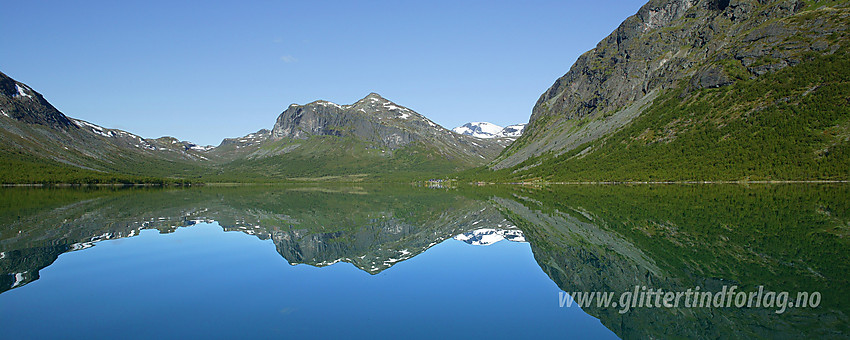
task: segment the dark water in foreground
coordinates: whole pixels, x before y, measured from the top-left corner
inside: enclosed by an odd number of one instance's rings
[[[645,186],[563,186],[540,188],[500,187],[433,189],[404,186],[258,186],[173,189],[0,189],[0,333],[2,338],[110,337],[157,338],[209,337],[408,338],[462,337],[599,338],[848,338],[850,246],[850,185],[779,185],[746,187],[737,185]],[[636,289],[640,293],[652,290],[682,294],[697,287],[707,293],[735,286],[738,292],[788,292],[787,300],[773,295],[771,306],[663,307],[598,305],[562,307],[559,292],[612,292],[616,304]],[[791,307],[800,292],[819,296],[817,306]]]

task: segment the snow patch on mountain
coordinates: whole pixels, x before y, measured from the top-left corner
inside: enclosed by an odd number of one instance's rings
[[[15,84],[17,91],[17,97],[25,97],[32,98],[32,95],[28,94],[25,90],[29,90],[26,85]]]
[[[205,152],[215,148],[215,146],[209,145],[203,146],[197,145],[193,145],[195,146],[191,146],[190,149],[198,151]]]
[[[82,128],[86,127],[90,128],[93,133],[100,135],[104,137],[113,137],[115,136],[114,132],[105,130],[103,127],[80,120],[76,119],[71,119],[78,127]]]
[[[319,101],[316,102],[316,103],[323,106],[330,106],[338,108],[342,108],[342,106],[338,104],[332,102],[321,100]],[[292,104],[290,107],[294,106],[293,105],[297,106],[296,104]]]

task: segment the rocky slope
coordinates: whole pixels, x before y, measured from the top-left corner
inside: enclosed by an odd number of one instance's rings
[[[806,63],[823,62],[820,58],[845,55],[849,12],[846,1],[690,0],[651,0],[593,49],[581,56],[565,75],[558,79],[536,102],[526,132],[490,166],[495,169],[527,170],[548,162],[566,162],[566,158],[604,157],[595,150],[615,132],[630,124],[652,107],[674,96],[685,102],[699,100],[703,94],[741,84],[759,82],[762,77]],[[707,112],[697,112],[694,116],[655,121],[653,128],[673,136],[689,127],[670,127],[684,120],[702,120]],[[638,134],[607,141],[626,144],[642,137]],[[732,112],[737,98],[728,98],[722,111]],[[754,109],[761,110],[777,103],[754,103]],[[842,124],[840,117],[823,123],[828,127]],[[818,84],[807,84],[802,90],[819,91]],[[726,123],[715,124],[721,129]]]

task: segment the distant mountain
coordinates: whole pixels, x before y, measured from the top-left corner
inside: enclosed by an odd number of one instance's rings
[[[518,124],[510,125],[506,127],[502,127],[498,125],[487,122],[470,122],[451,130],[459,134],[471,136],[479,138],[517,138],[522,135],[522,132],[526,124]]]
[[[739,1],[695,0],[651,0],[594,48],[580,56],[573,66],[537,99],[526,131],[491,164],[490,169],[505,170],[493,175],[504,180],[602,181],[619,180],[771,180],[848,179],[847,166],[850,159],[849,118],[846,98],[850,97],[850,2],[785,0]]]
[[[371,94],[351,105],[340,105],[325,101],[318,101],[302,106],[293,104],[278,117],[271,136],[273,140],[290,139],[303,140],[313,136],[328,136],[353,137],[380,147],[396,150],[417,143],[425,143],[436,148],[446,156],[467,159],[474,163],[480,163],[479,159],[494,157],[501,149],[498,145],[491,143],[482,143],[471,138],[459,137],[428,119],[412,110],[394,103],[375,93]]]
[[[467,135],[480,138],[493,138],[500,133],[503,129],[503,127],[498,125],[487,122],[470,122],[458,127],[451,130],[455,132],[463,135]]]
[[[107,128],[82,120],[68,118],[28,86],[0,73],[0,160],[0,183],[60,182],[135,182],[161,178],[184,180],[239,182],[250,181],[335,179],[344,178],[359,180],[372,176],[397,179],[413,176],[437,176],[485,164],[495,158],[508,143],[500,140],[489,141],[453,133],[412,110],[394,103],[374,93],[350,105],[340,105],[321,100],[304,105],[291,104],[280,116],[271,130],[264,129],[240,138],[225,139],[218,147],[204,146],[170,137],[147,139],[125,131]]]
[[[498,137],[517,138],[521,136],[523,132],[525,127],[527,124],[524,123],[520,124],[515,124],[507,126],[496,136]]]
[[[343,105],[321,100],[302,105],[292,104],[280,114],[271,130],[262,130],[241,138],[227,139],[220,145],[207,153],[210,158],[223,163],[219,177],[224,180],[230,177],[259,179],[271,176],[277,178],[305,180],[318,180],[343,176],[394,178],[414,176],[436,176],[484,164],[495,158],[506,144],[501,141],[491,141],[455,134],[414,111],[390,101],[374,92],[352,104]]]

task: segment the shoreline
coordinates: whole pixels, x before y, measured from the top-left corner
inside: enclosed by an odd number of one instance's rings
[[[484,182],[472,182],[472,184],[477,184],[488,185],[492,184],[496,185],[500,184],[521,185],[626,185],[649,184],[833,184],[850,183],[850,180],[772,180],[750,181],[734,181],[729,180],[725,181],[583,181],[561,182],[510,182],[506,183]]]
[[[536,182],[488,182],[482,181],[464,182],[473,186],[496,185],[538,186],[543,185],[675,185],[704,184],[831,184],[849,184],[850,180],[775,180],[741,181],[722,180],[718,181],[705,180],[707,181],[592,181]],[[65,188],[78,187],[189,187],[212,186],[222,187],[233,186],[256,186],[279,185],[318,185],[341,184],[408,184],[412,182],[331,182],[283,182],[241,183],[237,182],[219,183],[166,184],[140,183],[94,183],[90,184],[82,183],[28,183],[0,184],[2,188],[25,187],[61,187]],[[461,183],[449,180],[441,183],[448,184],[452,182]],[[430,181],[416,181],[415,183],[430,183]]]

